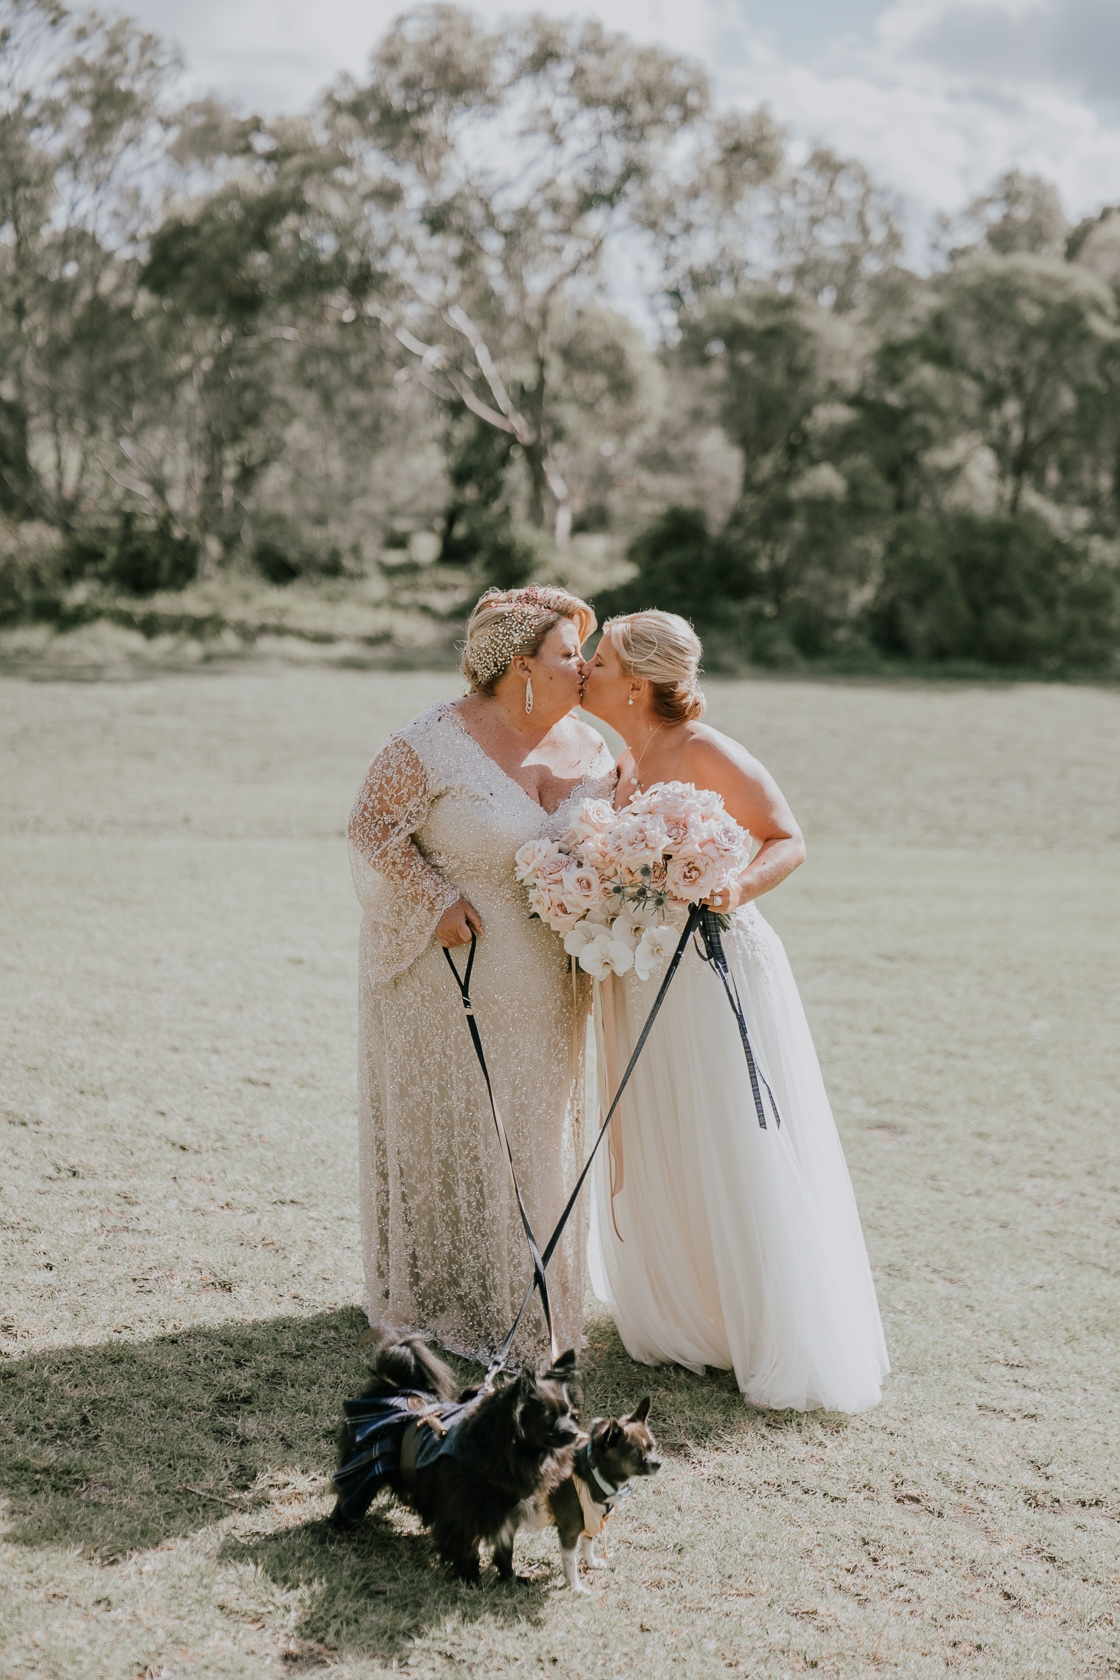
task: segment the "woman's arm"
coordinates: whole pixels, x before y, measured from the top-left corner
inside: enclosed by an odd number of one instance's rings
[[[748,902],[775,888],[804,861],[806,850],[801,831],[780,789],[765,767],[736,742],[707,730],[703,737],[691,739],[685,752],[687,771],[682,778],[719,793],[730,816],[751,834],[760,848],[730,894],[724,893],[712,907],[726,911]]]
[[[475,910],[423,856],[412,838],[427,817],[432,801],[422,763],[411,745],[395,738],[372,761],[351,813],[348,829],[349,845],[373,870],[399,887],[415,906],[419,917],[439,917],[434,930],[439,943],[451,947],[469,942],[471,929],[481,934],[483,925]],[[361,898],[361,884],[356,871],[355,878]]]

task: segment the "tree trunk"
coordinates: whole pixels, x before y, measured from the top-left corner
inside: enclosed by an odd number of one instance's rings
[[[0,510],[18,519],[31,518],[38,510],[33,475],[29,458],[29,418],[26,408],[18,399],[10,401],[0,398]]]

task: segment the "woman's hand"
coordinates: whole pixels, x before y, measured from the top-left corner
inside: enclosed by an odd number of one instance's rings
[[[729,913],[746,901],[742,878],[713,895],[703,901],[705,907],[717,912],[725,914]]]
[[[484,931],[482,921],[478,913],[465,898],[460,897],[443,913],[435,929],[435,937],[444,948],[451,949],[470,943],[472,934],[481,935]]]

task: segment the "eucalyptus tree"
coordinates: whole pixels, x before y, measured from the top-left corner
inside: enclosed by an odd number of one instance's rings
[[[1085,266],[1023,251],[1000,255],[994,252],[965,258],[953,266],[940,287],[939,305],[929,328],[944,360],[969,380],[975,392],[979,426],[997,464],[1002,500],[1008,512],[1016,514],[1028,485],[1042,492],[1059,487],[1062,457],[1071,444],[1083,439],[1085,422],[1109,387],[1120,331],[1120,317],[1113,291]]]
[[[646,198],[646,224],[662,263],[664,295],[677,325],[711,304],[774,285],[843,314],[868,307],[882,277],[895,271],[903,246],[897,203],[873,181],[863,165],[820,146],[801,162],[787,154],[785,133],[764,107],[751,112],[727,111],[706,126],[686,156],[653,185]]]
[[[134,459],[159,497],[170,500],[173,475],[182,514],[212,554],[244,538],[252,489],[281,453],[299,394],[313,374],[307,357],[345,316],[356,317],[349,298],[363,286],[339,240],[340,209],[332,178],[340,159],[322,144],[311,119],[238,118],[211,101],[180,113],[173,154],[187,185],[196,182],[199,190],[179,194],[150,236],[140,281],[156,307],[149,310],[149,329],[160,345],[161,390],[129,440]]]
[[[758,288],[725,301],[714,300],[687,324],[684,352],[705,368],[724,430],[740,451],[743,467],[740,498],[714,550],[720,582],[709,611],[720,617],[719,599],[746,602],[757,616],[784,619],[805,653],[821,651],[820,640],[849,618],[875,568],[879,530],[890,501],[889,489],[862,444],[855,407],[872,344],[864,328],[836,311],[790,291]]]
[[[333,133],[370,180],[395,182],[406,231],[396,250],[395,295],[365,304],[412,359],[406,370],[453,412],[464,410],[512,439],[526,470],[528,514],[541,527],[550,508],[560,543],[569,532],[574,500],[565,465],[586,416],[628,411],[624,397],[604,404],[601,379],[588,382],[577,366],[596,317],[586,312],[605,297],[604,260],[608,245],[641,224],[642,199],[679,139],[703,120],[709,107],[706,77],[696,64],[613,33],[594,22],[529,17],[489,30],[473,15],[450,5],[429,5],[401,17],[373,53],[367,80],[338,86],[329,104]],[[602,368],[613,367],[620,390],[642,374],[630,365],[636,337],[619,332]]]
[[[841,157],[829,148],[817,147],[799,167],[788,169],[778,181],[773,214],[774,244],[773,274],[796,292],[844,314],[867,306],[873,299],[877,282],[897,266],[903,245],[898,206],[892,196],[876,184],[860,161]]]
[[[76,19],[50,0],[0,0],[0,351],[3,357],[0,498],[11,510],[68,522],[98,479],[124,465],[109,443],[112,413],[126,400],[138,342],[132,324],[138,245],[153,217],[152,193],[166,136],[162,100],[177,60],[157,40],[122,20],[108,22],[91,13]]]

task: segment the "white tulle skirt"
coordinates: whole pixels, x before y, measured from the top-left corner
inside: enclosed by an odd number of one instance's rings
[[[871,1273],[849,1175],[796,984],[779,937],[752,904],[736,913],[724,941],[756,1057],[777,1102],[782,1126],[759,1127],[738,1027],[718,979],[690,947],[678,970],[612,1125],[611,1149],[601,1148],[592,1175],[589,1260],[593,1289],[611,1311],[627,1351],[640,1362],[733,1368],[745,1399],[758,1406],[859,1412],[877,1404],[889,1365]],[[599,1060],[611,1069],[624,1068],[661,982],[640,982],[633,973],[601,987]]]

